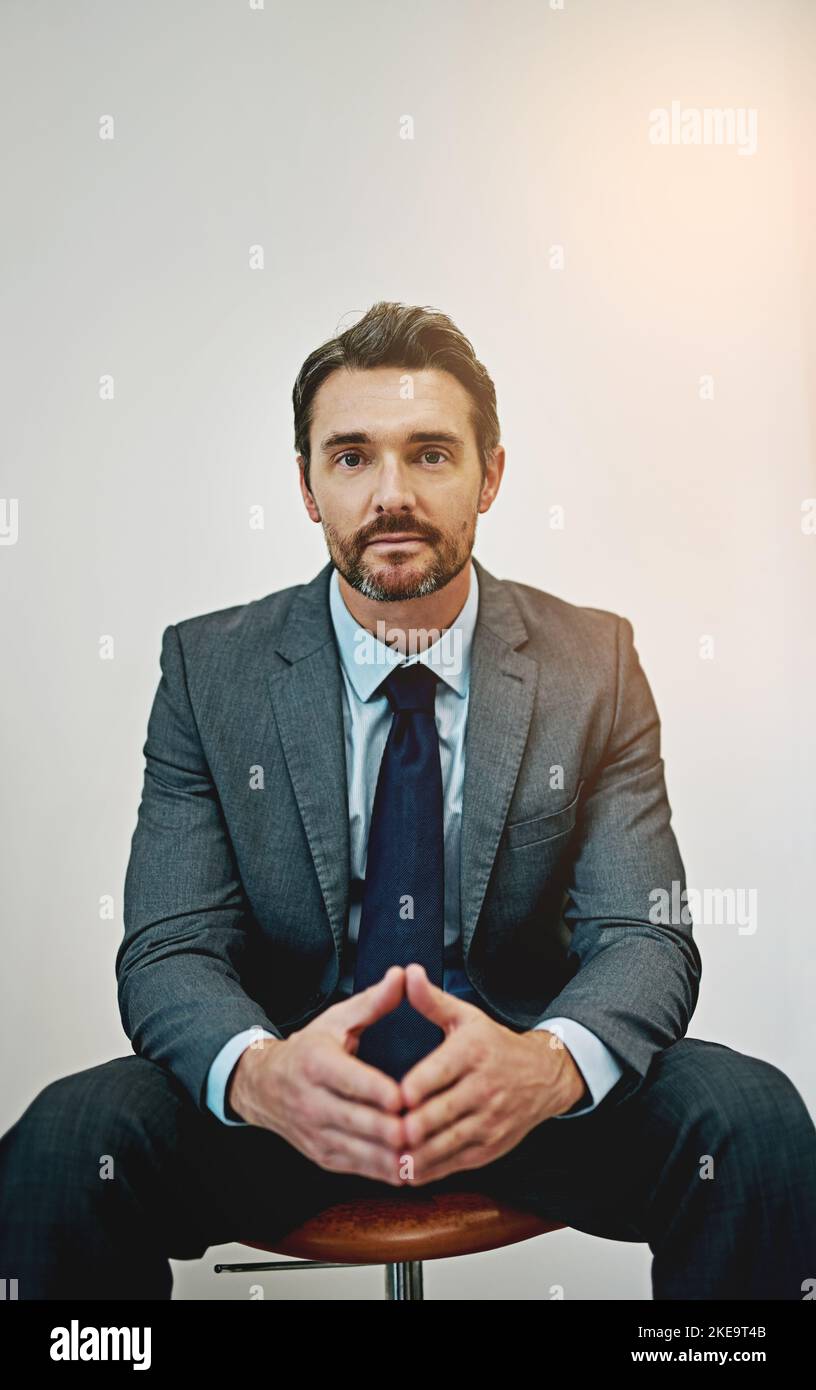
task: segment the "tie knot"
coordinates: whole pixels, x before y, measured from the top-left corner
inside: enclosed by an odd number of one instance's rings
[[[421,711],[434,713],[435,699],[438,677],[425,663],[415,662],[409,665],[402,664],[395,668],[383,683],[383,688],[395,713],[402,711]]]

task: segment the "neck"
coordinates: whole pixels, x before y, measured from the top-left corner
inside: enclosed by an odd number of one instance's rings
[[[358,624],[382,640],[382,624],[388,635],[388,644],[403,653],[408,650],[409,634],[414,634],[412,650],[423,650],[437,639],[439,634],[450,626],[460,613],[468,596],[471,579],[472,562],[470,558],[462,570],[447,584],[433,593],[419,598],[380,602],[368,598],[352,587],[338,571],[339,590],[349,611]]]

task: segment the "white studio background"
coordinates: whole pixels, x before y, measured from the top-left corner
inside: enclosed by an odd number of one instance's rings
[[[290,389],[306,353],[381,298],[433,305],[453,316],[495,378],[508,462],[499,502],[481,522],[475,553],[493,573],[628,616],[662,719],[668,790],[690,886],[757,892],[755,931],[718,923],[695,927],[704,965],[701,1000],[689,1031],[776,1063],[816,1111],[813,1017],[814,651],[813,419],[814,311],[812,163],[816,10],[807,0],[506,0],[253,4],[244,0],[4,0],[0,13],[2,136],[2,414],[0,582],[3,588],[1,1133],[49,1081],[131,1051],[119,1021],[114,973],[125,870],[141,787],[142,751],[165,625],[311,578],[327,557],[320,528],[307,521],[296,484]],[[650,1298],[649,1250],[566,1231],[488,1255],[427,1268],[431,1298],[571,1298]],[[652,112],[729,108],[756,122],[753,139],[654,144]],[[381,1298],[381,1275],[368,1270],[266,1276],[267,1298]],[[235,1245],[176,1266],[176,1298],[247,1298],[247,1280],[210,1271]],[[102,637],[113,637],[114,659],[99,659]],[[249,527],[254,506],[264,507],[264,530]]]

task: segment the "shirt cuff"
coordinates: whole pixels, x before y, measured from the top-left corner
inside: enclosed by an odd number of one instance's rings
[[[222,1047],[210,1067],[208,1074],[206,1093],[206,1103],[209,1110],[224,1124],[246,1126],[248,1122],[235,1118],[229,1118],[225,1112],[227,1086],[233,1069],[239,1058],[246,1048],[260,1037],[275,1037],[267,1030],[257,1025],[242,1031],[234,1036]]]
[[[569,1051],[582,1074],[589,1092],[589,1098],[584,1097],[568,1111],[549,1118],[562,1119],[587,1114],[594,1110],[623,1074],[623,1068],[608,1048],[593,1032],[577,1021],[569,1018],[555,1017],[538,1023],[533,1030],[546,1029],[558,1036]]]

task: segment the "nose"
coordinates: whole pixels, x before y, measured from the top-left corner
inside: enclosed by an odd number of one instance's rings
[[[382,458],[372,471],[373,487],[371,502],[375,511],[380,514],[387,513],[413,512],[416,505],[416,496],[408,470],[398,458],[386,456]]]

